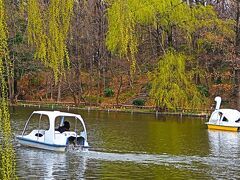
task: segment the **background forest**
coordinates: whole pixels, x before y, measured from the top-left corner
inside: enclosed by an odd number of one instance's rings
[[[238,69],[240,48],[240,0],[234,0],[117,0],[79,0],[69,1],[31,0],[27,1],[7,0],[5,3],[8,31],[9,62],[13,69],[13,76],[6,76],[9,92],[9,97],[13,103],[17,100],[60,101],[73,101],[77,105],[84,103],[92,105],[119,104],[156,105],[161,108],[191,107],[208,106],[218,94],[232,106],[240,105],[239,96],[239,82],[240,74]]]

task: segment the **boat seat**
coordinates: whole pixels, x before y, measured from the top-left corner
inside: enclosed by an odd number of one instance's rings
[[[37,133],[34,134],[36,135],[34,136],[41,137],[45,134],[45,130],[36,130]]]

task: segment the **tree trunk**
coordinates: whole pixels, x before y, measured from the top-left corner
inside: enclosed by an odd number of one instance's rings
[[[240,21],[239,23],[240,19],[240,2],[239,0],[235,3],[237,3],[237,7],[236,22],[236,49],[235,51],[237,55],[240,53]]]
[[[58,83],[58,89],[57,102],[60,102],[61,100],[61,84],[62,80],[61,82],[61,76]]]
[[[46,82],[45,87],[46,85],[46,90],[45,99],[48,100],[48,95],[49,87],[48,83],[49,85],[49,79],[47,75],[46,80]]]
[[[55,86],[55,83],[53,82],[54,80],[53,81],[54,77],[53,72],[52,73],[52,77],[50,83],[50,99],[52,102],[53,98],[53,86]]]
[[[50,99],[53,100],[53,89],[51,84],[50,89]]]
[[[16,76],[14,79],[14,100],[16,104],[17,102],[19,93],[18,90],[18,84]]]
[[[77,78],[76,76],[77,80],[77,86],[78,84],[77,91],[78,89],[77,94],[76,100],[77,99],[75,103],[75,104],[79,106],[81,101],[80,101],[82,97],[83,92],[82,85],[81,70],[81,66],[82,66],[80,58],[78,56],[78,67]]]
[[[169,48],[173,47],[173,37],[172,28],[171,26],[167,32],[168,46]]]
[[[156,34],[156,38],[157,52],[157,56],[159,57],[161,53],[161,46],[162,48],[161,43],[161,33],[160,28],[157,22]]]
[[[14,103],[14,81],[13,77],[8,77],[8,83],[9,97],[11,103]]]
[[[119,86],[116,97],[116,103],[118,106],[119,102],[119,96],[121,91],[122,85],[122,76],[120,76],[120,82]]]
[[[97,69],[97,75],[98,73],[97,82],[97,102],[96,102],[98,106],[100,102],[101,90],[101,61],[99,57],[97,56],[96,58],[98,62]],[[99,50],[96,51],[99,52]],[[99,56],[99,53],[98,54]]]

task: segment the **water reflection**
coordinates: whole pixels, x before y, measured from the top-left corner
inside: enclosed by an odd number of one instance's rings
[[[114,153],[91,151],[79,152],[81,151],[73,151],[64,153],[60,153],[23,147],[19,145],[17,156],[17,173],[20,179],[24,177],[30,179],[85,179],[86,177],[97,178],[110,175],[115,178],[122,176],[123,178],[130,177],[134,177],[138,178],[142,176],[150,175],[149,172],[140,169],[137,173],[141,174],[131,174],[130,172],[137,167],[143,166],[150,167],[148,166],[157,167],[164,167],[166,171],[166,169],[185,170],[185,172],[190,170],[198,170],[193,164],[197,159],[193,157],[181,156],[175,156],[166,154],[158,155],[148,154],[124,153],[124,154],[115,152]],[[117,172],[113,173],[112,170],[116,170],[115,169],[114,165],[122,169],[128,167],[130,171],[128,175],[123,176]]]
[[[17,153],[18,158],[17,159],[17,173],[19,177],[26,177],[36,179],[40,179],[44,177],[44,179],[76,179],[83,178],[84,176],[87,164],[87,158],[83,156],[78,156],[72,152],[60,153],[30,148],[19,146]]]
[[[86,152],[74,151],[63,153],[59,153],[22,147],[18,149],[17,170],[18,176],[21,178],[26,177],[29,179],[82,179],[89,178],[98,179],[103,177],[113,179],[119,178],[128,179],[138,179],[142,177],[151,177],[151,179],[155,179],[159,177],[162,179],[169,178],[170,175],[173,178],[186,178],[195,179],[201,177],[201,179],[209,179],[223,178],[229,175],[232,177],[239,177],[239,175],[234,172],[238,172],[239,160],[235,160],[222,157],[220,158],[211,156],[207,157],[178,155],[178,156],[167,154],[143,154],[112,152],[113,153],[106,152],[88,151]],[[130,173],[134,171],[136,173]]]
[[[211,155],[213,156],[226,157],[224,158],[230,157],[232,158],[237,157],[235,158],[239,157],[240,143],[240,134],[236,132],[220,131],[208,130],[208,132],[210,148]]]
[[[240,135],[238,132],[218,131],[212,130],[208,130],[208,136],[210,152],[209,156],[204,158],[204,163],[209,165],[209,169],[208,167],[208,172],[210,175],[211,173],[214,178],[227,179],[239,179],[240,177],[239,168],[240,170],[240,158],[239,160],[240,154],[239,150],[240,146]]]

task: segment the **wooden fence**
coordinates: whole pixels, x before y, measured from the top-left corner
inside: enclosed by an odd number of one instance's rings
[[[75,109],[97,110],[112,111],[121,111],[135,113],[133,112],[148,113],[156,113],[156,115],[162,114],[169,115],[178,115],[183,116],[181,115],[199,116],[208,117],[210,114],[212,110],[208,109],[200,109],[180,108],[180,107],[175,109],[175,110],[164,108],[166,109],[158,109],[154,106],[141,106],[122,104],[101,104],[97,106],[84,103],[82,103],[78,106],[75,106],[74,102],[55,102],[47,101],[49,102],[43,101],[26,101],[18,100],[16,104],[12,104],[14,105],[18,105],[26,107],[36,107],[41,108],[46,107],[52,109],[60,108]]]

